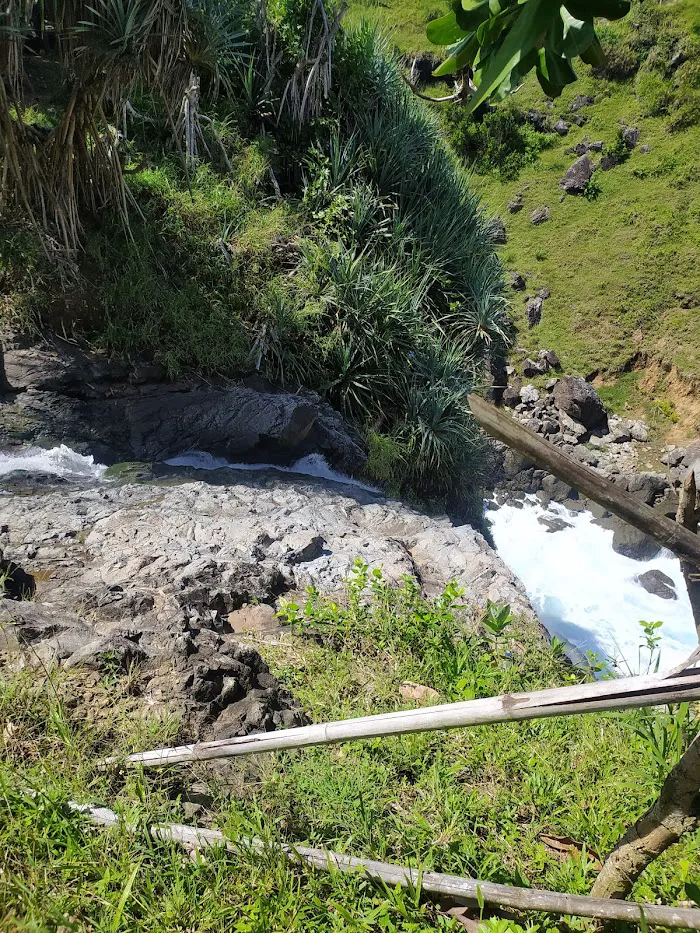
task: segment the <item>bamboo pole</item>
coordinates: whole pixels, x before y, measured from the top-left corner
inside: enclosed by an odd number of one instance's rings
[[[585,465],[571,457],[477,395],[470,394],[468,399],[471,410],[478,423],[491,435],[525,456],[539,467],[556,476],[660,543],[681,558],[700,567],[700,537],[681,525],[661,515]]]
[[[604,920],[615,920],[671,927],[700,930],[700,909],[660,906],[512,886],[417,869],[300,845],[280,845],[272,847],[293,862],[302,863],[322,871],[360,872],[391,886],[414,887],[427,894],[448,898],[461,904],[474,904],[480,900],[489,905]],[[149,827],[150,836],[157,839],[174,841],[192,850],[222,845],[230,852],[270,851],[260,839],[241,839],[236,845],[219,831],[176,824],[160,824]],[[87,816],[93,823],[108,827],[122,824],[130,833],[136,833],[138,824],[125,822],[111,809],[71,803],[71,808]]]
[[[135,753],[126,758],[112,757],[102,762],[102,766],[125,763],[153,767],[220,758],[230,757],[384,736],[585,713],[659,705],[700,699],[700,670],[675,670],[665,675],[649,675],[513,694],[423,708],[417,708],[272,732]]]

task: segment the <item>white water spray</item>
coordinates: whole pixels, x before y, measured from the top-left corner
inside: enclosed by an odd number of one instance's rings
[[[35,473],[43,473],[70,478],[83,478],[100,479],[107,468],[103,465],[94,463],[94,457],[81,455],[64,445],[50,449],[44,449],[36,447],[29,447],[14,451],[0,451],[0,477],[15,471],[23,471]]]
[[[506,505],[487,513],[498,553],[524,584],[538,616],[552,634],[567,641],[583,652],[589,650],[618,661],[623,673],[644,671],[648,663],[648,652],[639,648],[643,635],[639,622],[661,620],[661,669],[672,667],[686,658],[698,643],[691,609],[679,561],[666,550],[648,562],[635,561],[615,552],[612,547],[613,532],[593,523],[593,515],[588,512],[572,512],[554,503],[546,510],[532,496],[521,507]],[[647,592],[634,578],[650,569],[658,569],[674,580],[678,600],[666,600]],[[551,533],[537,519],[541,517],[563,519],[572,526]]]
[[[182,466],[207,471],[223,469],[250,471],[274,470],[279,472],[304,475],[325,479],[340,484],[353,486],[375,494],[381,494],[380,490],[333,470],[321,454],[311,454],[304,457],[287,467],[263,463],[233,463],[223,458],[214,456],[208,453],[200,451],[191,451],[166,460],[166,464],[173,466]]]

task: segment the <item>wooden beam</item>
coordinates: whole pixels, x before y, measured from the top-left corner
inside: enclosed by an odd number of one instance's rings
[[[697,535],[698,527],[698,492],[696,486],[694,470],[690,469],[687,474],[681,489],[676,517],[677,524],[687,529],[692,533]],[[684,577],[699,640],[700,640],[700,575],[697,567],[687,560],[681,560],[681,567]]]
[[[273,851],[283,855],[292,862],[305,864],[320,871],[340,871],[346,873],[360,873],[391,886],[413,887],[427,894],[464,904],[475,904],[479,901],[494,906],[606,920],[615,920],[639,923],[644,919],[650,925],[700,930],[700,909],[644,904],[512,886],[417,869],[300,845],[265,845],[261,840],[244,838],[235,843],[219,831],[170,823],[149,826],[149,833],[154,838],[176,842],[191,851],[209,847],[225,847],[228,851],[241,853]],[[70,803],[71,808],[83,814],[94,823],[106,827],[121,825],[130,833],[137,833],[141,824],[125,822],[109,808]]]
[[[502,411],[475,394],[470,394],[468,399],[471,410],[478,423],[491,435],[526,457],[538,466],[565,482],[655,540],[681,558],[700,568],[700,538],[679,524],[659,515],[651,508],[524,426]]]
[[[124,758],[114,756],[101,763],[102,767],[125,764],[159,767],[187,762],[239,756],[386,736],[540,718],[652,706],[700,699],[700,670],[682,669],[663,675],[646,675],[501,696],[394,712],[251,735],[136,753]]]

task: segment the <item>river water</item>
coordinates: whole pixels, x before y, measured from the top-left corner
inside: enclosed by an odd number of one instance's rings
[[[499,555],[523,583],[534,608],[550,633],[568,642],[580,652],[593,651],[602,658],[614,660],[623,674],[645,671],[649,662],[648,652],[640,647],[643,637],[640,620],[661,621],[661,667],[671,667],[687,657],[698,642],[679,561],[666,551],[647,562],[634,561],[616,553],[612,547],[613,532],[596,525],[590,512],[570,512],[555,503],[545,510],[533,497],[520,507],[504,505],[487,513]],[[18,469],[75,478],[100,479],[107,468],[63,445],[52,449],[28,448],[15,452],[0,452],[0,476]],[[255,464],[233,463],[196,450],[168,460],[169,465],[208,470],[227,468],[235,470],[272,470],[316,477],[377,492],[373,488],[332,470],[321,455],[311,454],[289,467]],[[668,601],[649,593],[634,580],[641,573],[655,567],[674,580],[678,599]],[[571,526],[552,533],[537,520],[542,517],[562,518]]]

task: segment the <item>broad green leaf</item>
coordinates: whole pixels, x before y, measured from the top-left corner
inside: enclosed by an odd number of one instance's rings
[[[557,48],[558,52],[568,58],[579,56],[589,47],[595,38],[595,32],[592,19],[582,20],[575,18],[563,5],[560,9],[560,14],[563,25],[563,30],[561,46]]]
[[[472,32],[484,22],[489,20],[491,13],[488,0],[484,0],[478,3],[473,3],[468,0],[454,0],[453,9],[456,15],[456,20],[464,32]]]
[[[601,68],[605,65],[606,59],[605,54],[597,36],[595,36],[589,47],[581,53],[581,58],[585,63],[597,68]]]
[[[528,0],[520,6],[520,12],[498,51],[490,60],[477,91],[469,102],[467,110],[471,112],[490,96],[493,91],[501,85],[512,71],[532,50],[537,48],[551,26],[554,16],[558,15],[559,5],[558,0]]]
[[[447,50],[452,54],[432,73],[436,77],[440,77],[451,74],[456,71],[473,64],[474,60],[479,48],[478,42],[474,32]]]
[[[454,11],[452,11],[446,15],[428,23],[426,30],[427,37],[434,45],[446,46],[458,41],[463,37],[464,33],[457,21]]]
[[[689,881],[684,882],[685,893],[700,907],[700,887],[699,885]]]
[[[565,0],[565,7],[576,17],[583,20],[598,17],[614,20],[624,17],[630,10],[630,3],[626,0]]]

